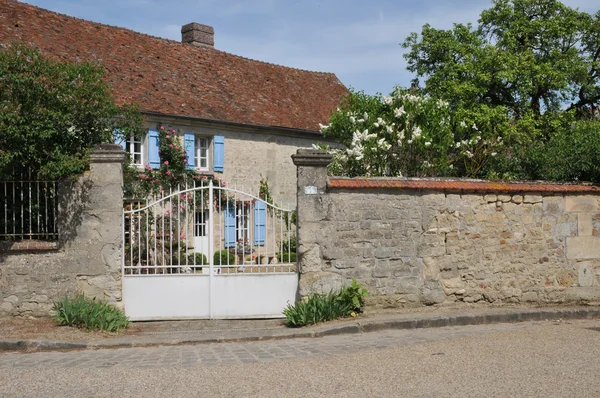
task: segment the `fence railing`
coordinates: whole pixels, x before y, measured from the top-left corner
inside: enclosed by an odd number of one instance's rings
[[[123,221],[123,239],[124,243],[123,274],[128,275],[188,274],[209,274],[212,268],[214,274],[248,273],[296,272],[295,227],[293,223],[293,212],[266,202],[255,195],[233,188],[215,185],[211,182],[198,181],[192,186],[182,186],[164,193],[162,197],[146,201],[126,200]]]
[[[24,175],[10,181],[0,181],[0,202],[2,206],[0,210],[0,241],[40,240],[51,241],[56,241],[59,237],[57,222],[58,205],[57,184],[53,181],[30,180]]]

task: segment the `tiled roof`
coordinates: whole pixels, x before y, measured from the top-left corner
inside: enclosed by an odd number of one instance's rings
[[[465,180],[435,179],[418,179],[382,178],[329,178],[328,186],[332,188],[345,189],[394,189],[417,190],[430,190],[456,192],[512,192],[516,193],[520,192],[539,193],[600,193],[600,186],[595,185],[573,184],[540,183],[532,182],[512,182]]]
[[[77,19],[12,0],[0,0],[0,43],[8,44],[18,40],[32,43],[45,54],[61,59],[99,61],[107,70],[106,80],[111,85],[118,104],[135,102],[145,111],[261,126],[270,126],[304,130],[318,131],[318,123],[326,123],[330,115],[348,91],[334,74],[307,71],[251,60],[211,48],[203,48],[150,36],[125,29]]]

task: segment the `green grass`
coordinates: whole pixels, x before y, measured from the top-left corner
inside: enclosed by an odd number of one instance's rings
[[[118,331],[129,326],[129,320],[122,311],[107,303],[99,300],[86,298],[83,294],[77,294],[73,299],[66,296],[61,300],[54,302],[53,309],[55,313],[53,319],[60,325],[66,325],[93,330],[98,330],[112,332]]]

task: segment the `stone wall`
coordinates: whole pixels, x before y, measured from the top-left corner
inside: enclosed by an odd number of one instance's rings
[[[97,297],[118,305],[121,300],[121,260],[122,182],[122,163],[125,155],[120,146],[109,144],[101,146],[92,154],[90,170],[73,183],[63,182],[59,185],[59,242],[1,242],[0,251],[0,316],[47,316],[51,314],[52,302],[70,293],[82,292],[91,297]]]
[[[317,151],[304,150],[293,157],[298,169],[298,248],[300,272],[300,295],[330,291],[355,278],[369,289],[369,304],[381,307],[457,302],[506,303],[591,303],[600,302],[600,187],[574,185],[407,179],[328,179],[325,172],[328,156]]]

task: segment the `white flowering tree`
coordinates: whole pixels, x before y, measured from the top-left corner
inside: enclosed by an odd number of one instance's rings
[[[325,137],[337,140],[345,145],[346,149],[334,149],[325,147],[335,156],[329,171],[338,176],[412,176],[416,177],[433,176],[459,176],[478,177],[489,159],[494,157],[503,150],[504,144],[501,136],[480,131],[476,123],[470,123],[464,120],[458,121],[453,117],[449,104],[441,100],[421,95],[419,92],[396,88],[390,96],[370,96],[360,92],[351,93],[342,107],[330,118],[329,125],[321,125],[321,130]]]

